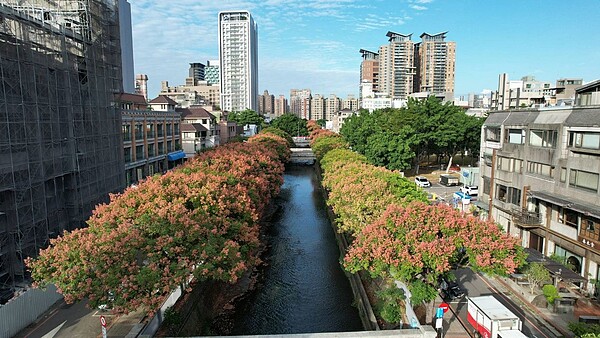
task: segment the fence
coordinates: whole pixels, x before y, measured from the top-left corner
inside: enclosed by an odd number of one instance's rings
[[[10,338],[32,323],[42,314],[50,308],[57,301],[62,299],[62,295],[56,292],[56,287],[49,285],[46,290],[36,289],[30,289],[26,291],[6,304],[0,306],[0,338]]]

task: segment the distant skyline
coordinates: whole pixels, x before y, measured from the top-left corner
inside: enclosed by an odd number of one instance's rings
[[[359,84],[360,49],[377,51],[380,45],[387,44],[387,31],[413,35],[412,40],[419,42],[422,32],[435,33],[448,31],[447,41],[456,41],[456,69],[455,96],[497,89],[499,73],[507,73],[512,81],[532,74],[536,79],[553,83],[560,78],[582,78],[585,83],[600,78],[600,38],[596,33],[600,27],[597,15],[600,4],[597,0],[575,1],[550,0],[546,1],[514,0],[482,2],[475,0],[258,0],[215,1],[181,0],[176,2],[160,0],[131,0],[135,72],[149,75],[149,97],[158,96],[161,81],[167,80],[171,86],[184,84],[190,63],[218,59],[218,38],[217,13],[224,10],[249,10],[258,25],[259,55],[259,94],[266,90],[272,94],[289,96],[290,88],[307,89],[322,95],[336,94],[344,99],[349,93],[358,96]]]

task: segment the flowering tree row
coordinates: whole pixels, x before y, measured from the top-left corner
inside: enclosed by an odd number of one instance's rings
[[[311,134],[313,145],[328,144],[319,162],[324,173],[322,185],[328,190],[328,203],[336,214],[338,230],[350,234],[353,240],[344,259],[345,270],[355,273],[362,270],[367,271],[374,277],[392,278],[406,282],[411,290],[414,304],[435,299],[438,278],[451,270],[451,266],[461,259],[466,258],[473,270],[496,274],[511,273],[524,263],[525,255],[517,240],[505,234],[499,226],[462,213],[448,206],[428,204],[425,193],[398,173],[369,164],[366,157],[355,153],[340,143],[326,142],[321,140],[338,137],[313,127]]]
[[[97,206],[88,222],[88,227],[71,232],[51,241],[51,245],[40,253],[38,258],[26,260],[36,285],[55,284],[68,302],[89,298],[89,305],[109,304],[115,312],[126,312],[142,307],[151,312],[157,310],[167,295],[194,275],[196,281],[210,279],[234,282],[249,268],[259,261],[256,252],[259,242],[259,220],[270,199],[278,193],[283,180],[284,162],[290,155],[286,139],[272,134],[262,134],[243,143],[231,143],[206,151],[179,168],[163,175],[150,177],[120,194],[112,195],[109,203]]]

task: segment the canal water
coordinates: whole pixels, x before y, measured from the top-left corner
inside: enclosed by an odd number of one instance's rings
[[[231,335],[281,334],[326,332],[359,331],[363,329],[357,308],[352,306],[353,298],[351,287],[339,263],[340,255],[333,230],[328,220],[325,202],[319,189],[319,184],[314,168],[309,166],[289,166],[286,171],[281,192],[278,198],[281,209],[272,221],[267,237],[270,247],[264,258],[267,264],[263,272],[264,278],[255,291],[236,304]]]

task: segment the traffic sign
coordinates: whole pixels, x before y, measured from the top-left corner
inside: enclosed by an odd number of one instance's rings
[[[439,307],[436,310],[436,318],[442,318],[444,313],[443,309]]]
[[[102,327],[106,327],[106,320],[104,316],[100,316],[100,322],[102,326]]]
[[[448,311],[449,307],[450,306],[446,303],[441,303],[439,306],[439,308],[443,310],[443,313],[446,313]]]

